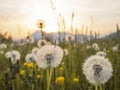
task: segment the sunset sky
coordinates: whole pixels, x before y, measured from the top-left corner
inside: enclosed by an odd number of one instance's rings
[[[25,37],[28,33],[29,31],[30,33],[34,32],[39,29],[36,26],[36,22],[38,19],[42,19],[45,20],[46,24],[46,27],[43,29],[47,32],[57,32],[58,28],[57,23],[57,18],[53,12],[51,7],[50,0],[0,0],[0,32],[2,33],[7,32],[13,36],[11,37],[18,38]],[[119,24],[120,27],[120,0],[51,0],[54,2],[55,12],[56,14],[61,13],[65,19],[66,23],[66,25],[67,31],[70,27],[71,17],[72,12],[74,12],[74,19],[73,26],[76,28],[81,29],[81,28],[84,24],[84,27],[93,28],[93,32],[98,32],[102,34],[105,34],[116,31],[116,24]],[[83,33],[86,31],[80,31]]]

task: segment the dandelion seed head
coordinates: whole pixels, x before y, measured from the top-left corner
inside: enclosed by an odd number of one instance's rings
[[[117,45],[113,47],[112,46],[112,51],[117,52],[118,50],[118,45]]]
[[[96,55],[106,57],[107,56],[106,52],[100,51],[99,50],[96,54]]]
[[[5,54],[5,56],[8,60],[9,59],[9,57],[12,63],[13,64],[14,64],[19,60],[20,60],[21,55],[20,54],[18,51],[15,50],[9,51]]]
[[[32,49],[32,54],[35,54],[36,55],[39,50],[40,49],[36,47]]]
[[[44,69],[58,66],[62,60],[63,54],[63,50],[58,46],[50,45],[46,45],[44,46],[39,50],[37,54],[37,59],[38,57],[37,63],[39,67]]]
[[[95,51],[101,50],[100,49],[100,48],[98,44],[97,43],[93,43],[92,46],[93,49],[94,47]]]
[[[0,45],[1,50],[2,49],[6,49],[7,47],[7,45],[3,43]]]
[[[68,50],[67,49],[63,49],[64,55],[68,55]]]
[[[75,39],[73,35],[66,35],[65,40],[69,42],[69,41],[73,41]]]
[[[0,54],[4,54],[4,51],[0,51]]]
[[[35,54],[30,53],[28,54],[27,54],[25,58],[26,62],[30,62],[28,63],[32,62],[36,62],[37,58]]]
[[[43,39],[44,40],[39,40],[37,44],[37,45],[40,49],[41,47],[48,44],[48,42],[47,41]]]
[[[87,44],[86,49],[90,49],[91,47],[92,46],[88,45]]]
[[[9,51],[5,53],[5,56],[8,60],[11,56],[11,52]]]
[[[27,43],[31,43],[30,44],[34,43],[34,38],[32,37],[30,37],[27,39]]]
[[[82,68],[83,72],[86,77],[86,78],[89,82],[90,83],[94,85],[99,84],[104,84],[111,78],[113,74],[111,73],[113,72],[112,65],[110,61],[104,57],[98,56],[99,55],[95,55],[91,56],[87,59],[85,61],[85,63],[84,63]]]

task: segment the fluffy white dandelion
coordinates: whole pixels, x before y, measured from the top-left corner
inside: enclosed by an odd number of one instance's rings
[[[37,54],[37,59],[38,57],[37,63],[39,67],[44,69],[58,66],[62,60],[63,55],[63,51],[59,46],[51,45],[46,45],[44,46],[39,50]]]
[[[69,42],[70,41],[76,40],[75,39],[74,35],[70,34],[72,35],[68,34],[70,35],[66,35],[65,40]]]
[[[32,54],[37,54],[37,53],[39,50],[39,48],[35,47],[32,49]]]
[[[43,40],[39,40],[37,44],[37,45],[40,49],[42,46],[49,44],[48,43],[44,38]]]
[[[4,54],[4,51],[0,51],[0,54]]]
[[[10,58],[11,54],[11,52],[9,51],[5,53],[5,56],[8,60]]]
[[[2,49],[6,49],[7,47],[7,45],[3,43],[3,44],[0,45],[1,50]]]
[[[107,49],[106,46],[103,50],[103,52],[107,52]]]
[[[86,78],[89,82],[90,83],[94,85],[99,84],[104,84],[111,78],[113,74],[112,73],[113,71],[111,62],[107,59],[103,58],[105,57],[99,57],[101,56],[93,55],[95,56],[90,56],[85,62],[83,65],[83,72],[86,77]]]
[[[60,43],[59,39],[58,41],[57,39],[55,42],[55,45],[59,45]]]
[[[12,64],[14,64],[19,60],[20,60],[21,55],[20,54],[18,51],[14,50],[10,51],[8,51],[5,55],[6,58],[11,60]]]
[[[100,51],[99,50],[96,54],[96,55],[106,57],[107,56],[106,52]]]
[[[61,44],[60,43],[60,41],[58,40],[54,40],[53,39],[52,44],[57,45]]]
[[[68,50],[67,49],[63,49],[63,51],[64,55],[68,55]]]
[[[112,51],[117,52],[118,50],[119,45],[115,45],[117,46],[112,47]]]
[[[36,62],[37,60],[37,58],[35,54],[30,53],[28,54],[27,54],[25,58],[26,62],[30,62],[28,63],[32,62]]]
[[[93,47],[96,51],[100,50],[100,48],[98,44],[97,43],[93,43],[92,45],[92,49]]]
[[[79,45],[78,43],[74,43],[74,45],[72,45],[76,48],[80,46]]]
[[[86,49],[90,49],[91,47],[92,46],[88,45],[87,44]]]
[[[27,43],[32,43],[30,44],[34,43],[34,38],[33,37],[29,37],[27,40]]]

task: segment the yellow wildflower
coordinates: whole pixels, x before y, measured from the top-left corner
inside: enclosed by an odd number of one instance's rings
[[[58,77],[57,77],[55,82],[60,85],[64,84],[64,82],[65,78],[62,76]]]
[[[38,74],[36,76],[37,79],[40,79],[41,76]]]
[[[19,74],[23,76],[25,75],[25,71],[24,70],[20,70],[20,73]]]
[[[80,82],[79,81],[79,79],[77,78],[73,78],[73,82],[76,83]]]
[[[40,68],[38,68],[37,71],[40,72]]]
[[[34,68],[34,64],[32,63],[28,63],[27,66],[29,68]]]
[[[27,66],[28,62],[27,64],[26,62],[22,65]]]

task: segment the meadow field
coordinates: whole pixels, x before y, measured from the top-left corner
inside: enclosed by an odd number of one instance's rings
[[[33,42],[29,41],[25,43],[21,43],[5,42],[6,41],[1,42],[0,49],[0,90],[120,90],[120,40],[116,38],[117,39],[108,38],[110,39],[101,38],[103,39],[94,39],[90,41],[86,41],[83,43],[73,41],[69,40],[67,41],[54,43],[50,41],[41,40],[37,42]],[[98,66],[98,68],[91,70],[90,64],[95,62],[92,62],[88,63],[88,66],[84,66],[85,65],[84,63],[92,56],[97,56],[103,59],[103,61],[107,59],[107,61],[111,64],[107,66],[106,62],[99,62],[101,60],[98,60],[99,64],[96,62]],[[99,52],[105,53],[104,55],[102,54],[97,55],[95,54]],[[50,51],[51,46],[55,54],[52,54],[51,49]],[[91,83],[90,79],[92,80],[93,78],[93,83]],[[41,56],[45,54],[47,52],[46,56]],[[34,59],[36,55],[37,59]],[[84,69],[87,67],[88,69],[89,70]],[[96,76],[99,79],[95,79]],[[106,79],[106,81],[103,80]],[[32,55],[27,55],[30,54]],[[100,69],[101,66],[101,71]],[[99,78],[102,77],[101,79]]]

